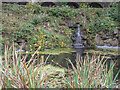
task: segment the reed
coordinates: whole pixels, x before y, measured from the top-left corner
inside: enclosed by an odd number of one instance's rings
[[[118,73],[114,76],[116,77],[113,77],[113,71],[115,64],[112,60],[109,66],[106,62],[108,60],[105,60],[104,56],[102,57],[99,55],[100,56],[94,55],[90,58],[91,57],[87,54],[84,58],[80,56],[77,56],[76,65],[77,66],[74,66],[70,59],[66,59],[70,62],[73,69],[73,73],[69,72],[69,76],[67,78],[63,76],[64,79],[67,86],[67,88],[115,88],[116,86],[116,80],[118,75],[120,71],[119,69]]]
[[[27,61],[27,58],[29,54],[26,51],[26,54],[24,55],[21,54],[22,47],[21,47],[19,55],[15,50],[14,45],[14,41],[13,43],[13,47],[12,45],[9,49],[5,44],[5,50],[4,57],[2,58],[3,60],[2,65],[0,64],[2,66],[1,70],[2,74],[2,88],[45,88],[46,86],[46,82],[45,84],[47,76],[50,73],[48,73],[44,71],[43,72],[44,65],[45,67],[45,62],[43,58],[42,58],[38,55],[36,55],[38,50],[40,50],[41,47],[39,47],[31,57],[30,60]],[[11,55],[12,52],[12,57]],[[37,61],[37,65],[36,63]]]
[[[45,88],[51,86],[46,82],[50,82],[50,78],[46,78],[52,73],[55,73],[55,70],[49,71],[49,68],[48,70],[44,69],[48,58],[44,59],[44,58],[42,55],[40,58],[38,51],[39,51],[41,47],[40,47],[36,50],[34,54],[32,54],[30,59],[28,58],[29,54],[26,52],[27,53],[23,55],[22,52],[22,45],[19,53],[16,52],[14,46],[14,41],[13,44],[11,47],[9,47],[5,45],[5,49],[4,56],[2,59],[2,64],[0,64],[2,75],[2,76],[1,80],[2,88]],[[61,84],[63,87],[63,85],[68,87],[66,88],[115,88],[116,86],[116,80],[120,70],[119,70],[117,74],[113,77],[113,71],[115,64],[116,63],[112,62],[109,64],[107,64],[105,58],[103,57],[94,55],[91,57],[87,54],[84,58],[80,56],[77,56],[76,65],[77,66],[74,66],[70,59],[66,59],[70,62],[73,69],[72,72],[70,68],[68,68],[68,75],[66,76],[62,76],[65,82],[66,83]]]

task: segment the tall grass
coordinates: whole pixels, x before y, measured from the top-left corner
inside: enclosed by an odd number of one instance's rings
[[[5,45],[5,49],[4,56],[2,59],[2,64],[0,64],[0,69],[2,73],[2,79],[1,77],[2,83],[1,81],[2,87],[3,88],[44,88],[49,87],[49,83],[48,85],[47,82],[50,82],[48,77],[47,79],[47,75],[48,76],[56,70],[49,71],[49,68],[48,70],[44,69],[48,58],[45,61],[42,55],[41,58],[37,52],[40,50],[41,47],[40,47],[36,50],[34,54],[30,55],[26,52],[26,53],[24,56],[22,53],[22,46],[19,53],[15,51],[14,45],[14,41],[13,44],[13,46],[9,47]],[[65,85],[69,88],[114,88],[116,85],[116,80],[118,75],[120,71],[113,77],[113,71],[115,64],[114,62],[111,62],[109,66],[104,59],[104,57],[94,55],[91,57],[88,55],[87,54],[84,58],[77,55],[76,65],[75,67],[69,58],[68,61],[70,62],[73,69],[73,73],[68,67],[68,75],[63,77],[65,81],[66,82],[60,85],[67,84]],[[30,59],[27,57],[30,56]]]
[[[39,55],[39,53],[36,57],[35,54],[36,56],[38,49],[39,51],[41,47],[39,47],[31,57],[30,60],[27,61],[27,58],[29,54],[27,52],[26,55],[21,55],[21,49],[19,54],[15,51],[14,44],[13,42],[13,47],[12,45],[9,49],[5,44],[5,51],[4,55],[2,62],[3,60],[1,67],[2,65],[1,73],[2,71],[2,87],[5,88],[45,88],[46,86],[46,79],[48,74],[47,71],[43,71],[44,66],[45,64],[45,62],[42,56],[41,58]],[[11,54],[12,52],[12,56]],[[37,65],[36,63],[37,61]]]
[[[69,71],[69,76],[66,78],[63,76],[64,79],[68,88],[115,88],[116,84],[116,79],[120,71],[120,69],[114,78],[113,75],[113,70],[115,65],[116,64],[112,61],[109,66],[106,62],[105,58],[100,56],[101,55],[97,56],[93,55],[90,59],[90,56],[87,54],[84,58],[84,59],[78,55],[77,58],[76,62],[76,66],[75,67],[69,58],[68,60],[71,64],[73,69],[73,73],[72,75],[69,69],[68,73]]]

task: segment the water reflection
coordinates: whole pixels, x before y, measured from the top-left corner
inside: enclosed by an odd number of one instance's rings
[[[73,62],[71,63],[74,63],[75,66],[76,53],[62,53],[58,55],[52,55],[50,56],[48,61],[47,64],[52,64],[53,65],[67,68],[69,64],[70,66],[70,63],[66,60],[69,59]],[[47,55],[46,56],[47,58]],[[57,65],[57,64],[58,64],[59,65]]]
[[[50,64],[54,66],[65,67],[63,68],[68,68],[68,65],[72,70],[72,67],[70,63],[68,63],[70,62],[66,60],[69,59],[70,59],[75,67],[76,67],[76,62],[77,60],[81,60],[82,59],[83,61],[86,55],[85,53],[82,54],[78,52],[76,53],[64,53],[57,55],[52,55],[50,56],[48,62],[47,60],[47,64]],[[120,62],[119,58],[120,58],[119,56],[114,58],[112,56],[109,60],[108,58],[107,61],[108,64],[112,61],[116,62],[116,65],[114,69],[114,74],[116,74],[120,68],[120,64],[119,66]],[[92,54],[88,54],[90,60],[92,59],[90,58],[94,55]],[[47,54],[46,57],[48,56]],[[118,79],[120,76],[120,74],[119,76]],[[102,56],[101,57],[102,59]],[[105,59],[106,61],[106,58]]]

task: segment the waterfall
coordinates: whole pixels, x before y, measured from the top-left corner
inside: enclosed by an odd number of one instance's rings
[[[78,26],[78,30],[76,34],[77,35],[76,40],[74,46],[75,48],[79,48],[83,47],[83,43],[81,35],[81,31],[79,23],[77,26]]]
[[[78,26],[77,24],[78,28],[77,36],[75,44],[78,44],[79,46],[83,46],[83,40],[82,42],[81,31],[79,23]]]

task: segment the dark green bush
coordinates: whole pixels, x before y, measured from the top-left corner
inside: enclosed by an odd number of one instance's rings
[[[33,45],[32,48],[34,48],[34,49],[39,47],[37,46],[41,46],[42,47],[41,50],[43,50],[47,48],[55,48],[66,47],[70,47],[70,37],[65,37],[67,36],[57,34],[54,32],[52,31],[51,33],[50,31],[45,29],[46,28],[40,27],[39,27],[37,32],[35,34],[34,32],[33,38],[30,39],[33,39],[34,37],[34,44],[32,40]]]
[[[33,17],[33,19],[32,24],[35,25],[40,25],[44,23],[42,22],[50,22],[50,18],[45,14],[41,14],[37,15],[35,14]]]
[[[29,35],[32,35],[33,33],[33,25],[29,23],[22,23],[18,28],[13,34],[15,35],[12,35],[16,38],[25,38]]]
[[[67,6],[63,6],[62,8],[58,6],[51,8],[47,10],[48,15],[58,17],[62,17],[64,19],[65,18],[70,19],[74,17],[72,16],[76,16],[79,12],[78,13],[76,9],[71,9],[69,6],[65,5]]]
[[[120,19],[119,20],[120,16],[118,9],[119,11],[119,2],[115,2],[117,3],[111,3],[110,7],[108,11],[108,16],[113,18],[115,21],[119,21]]]

